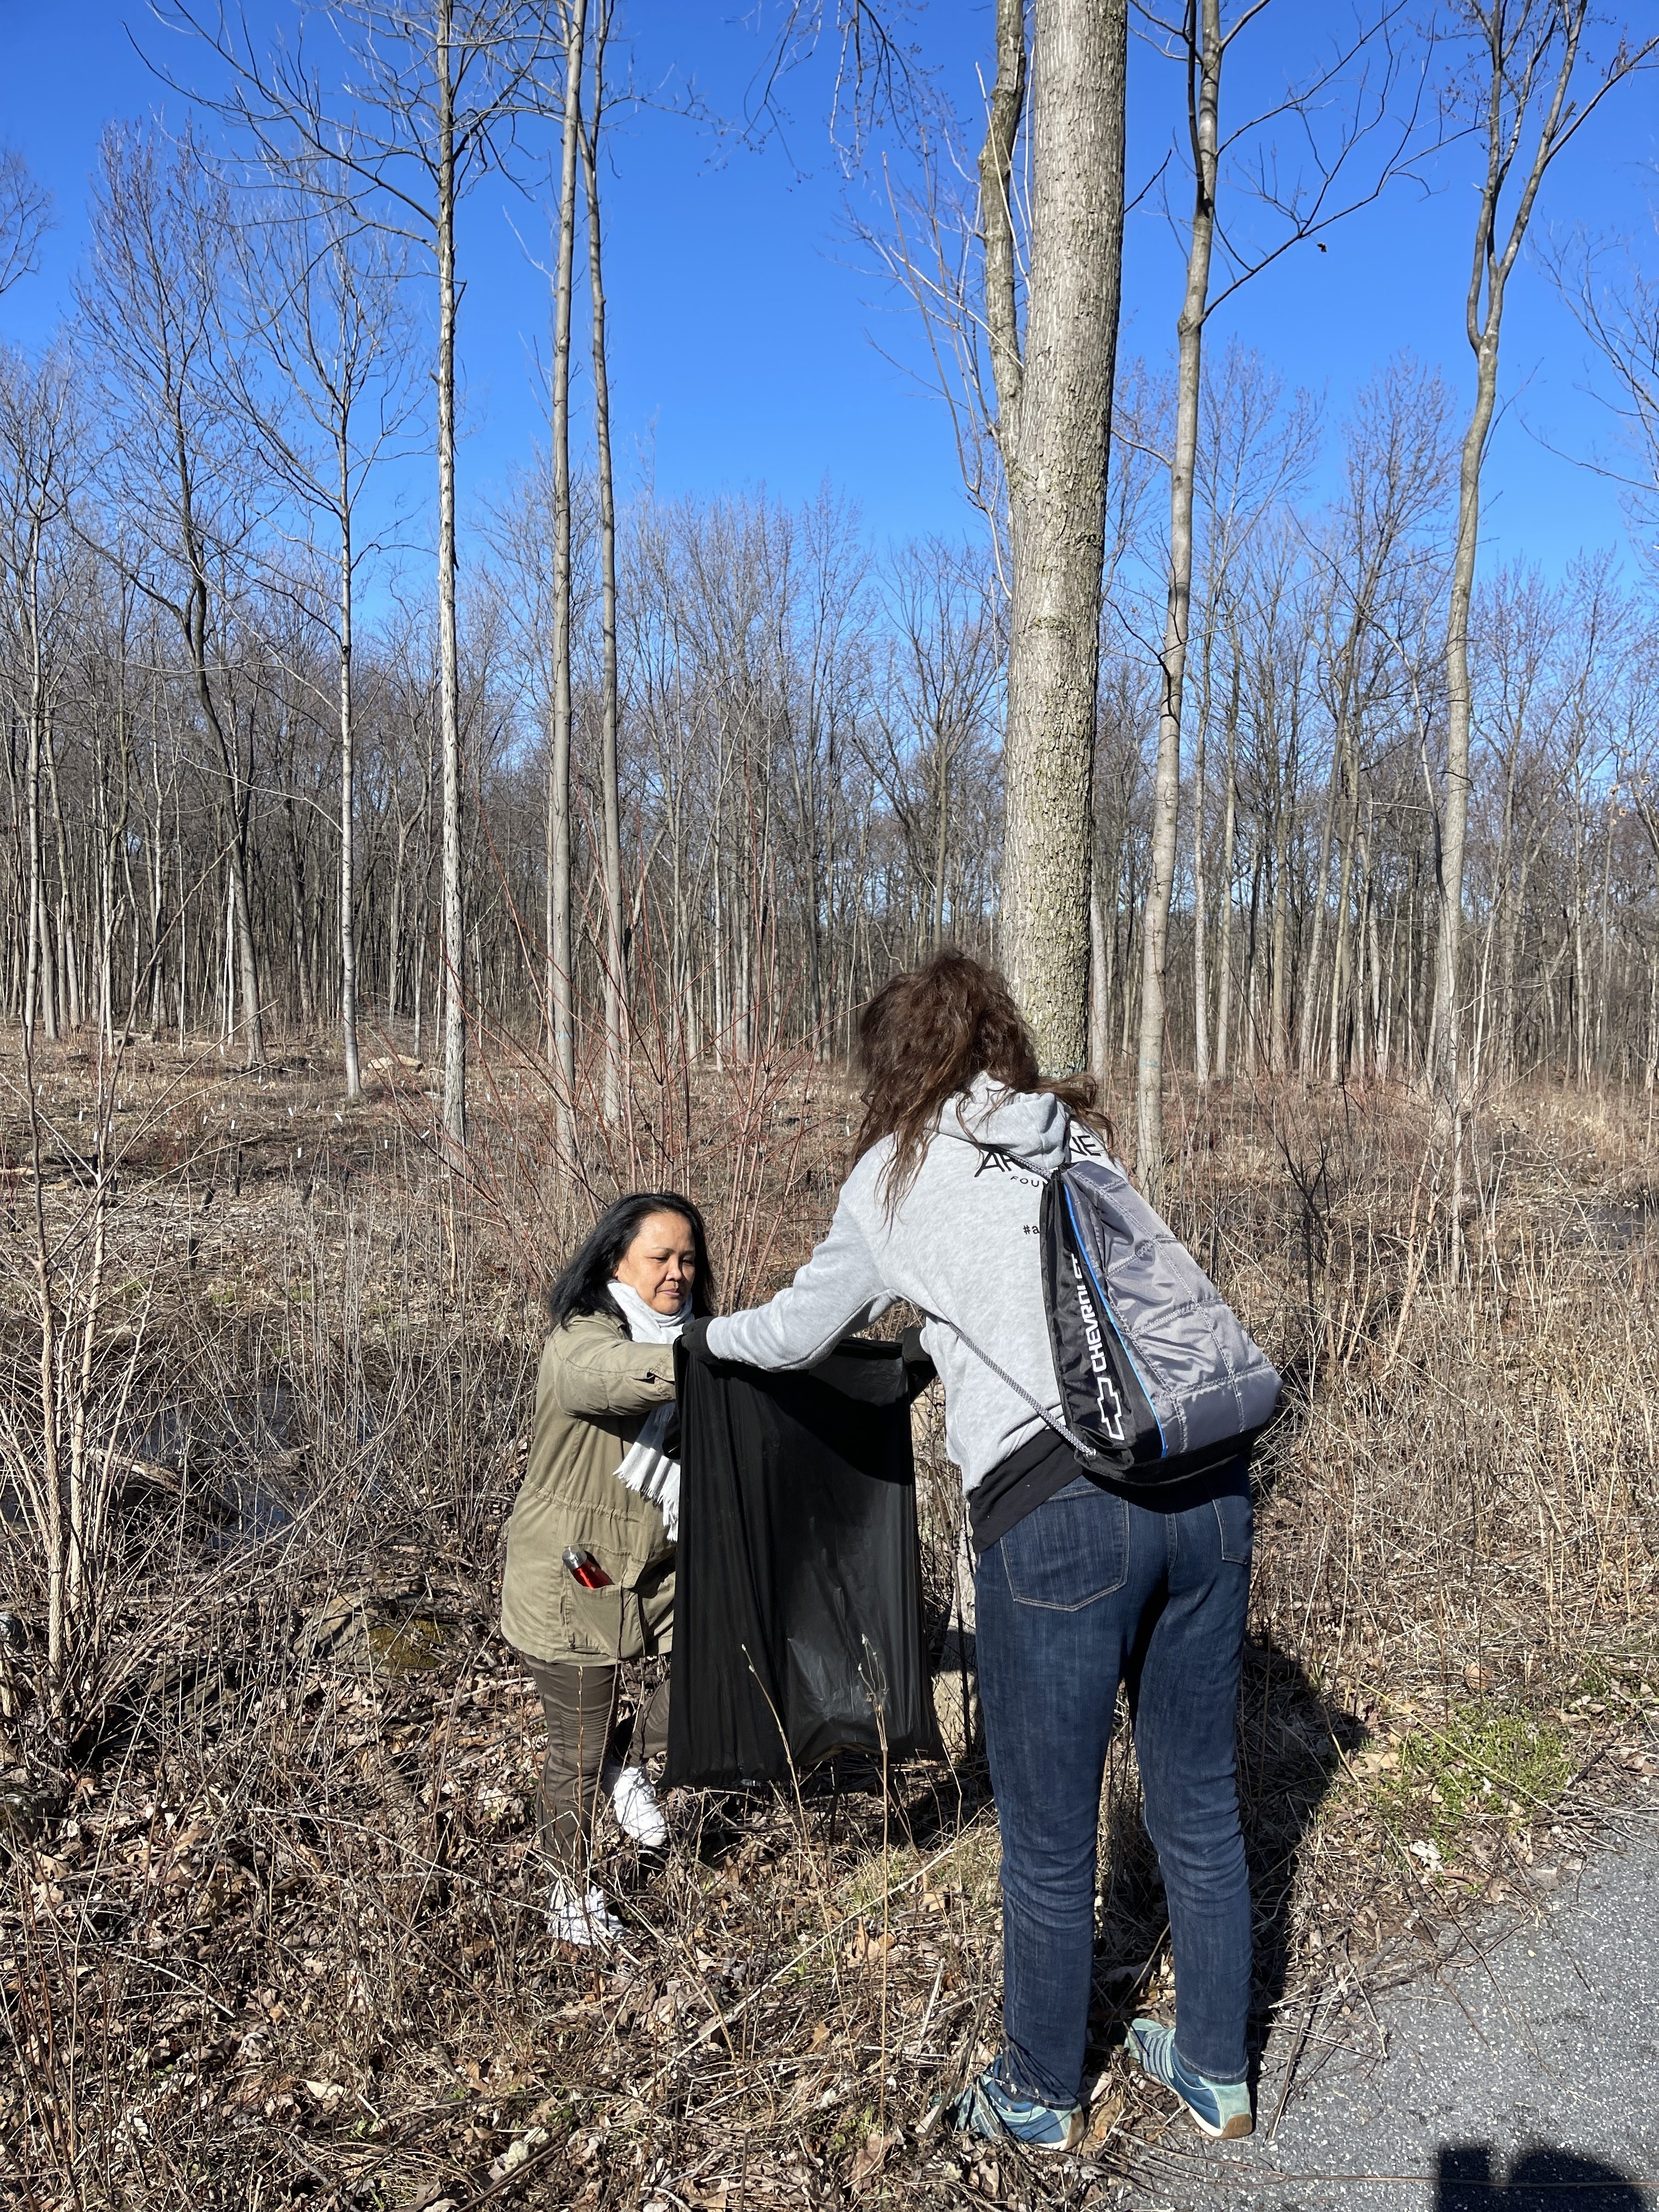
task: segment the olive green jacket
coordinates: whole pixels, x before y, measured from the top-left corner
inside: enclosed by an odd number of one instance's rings
[[[649,1412],[674,1395],[673,1346],[633,1342],[620,1318],[578,1315],[548,1338],[540,1363],[526,1474],[507,1525],[501,1618],[503,1634],[516,1649],[533,1658],[607,1664],[667,1650],[672,1640],[675,1547],[665,1535],[660,1509],[621,1483],[617,1472]],[[570,1546],[588,1552],[611,1581],[609,1587],[588,1591],[574,1580],[561,1555]]]

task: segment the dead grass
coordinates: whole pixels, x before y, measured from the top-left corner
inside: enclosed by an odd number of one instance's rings
[[[325,1071],[295,1051],[264,1084],[139,1048],[120,1075],[121,1192],[102,1333],[113,1376],[141,1304],[149,1331],[123,1426],[120,1544],[74,1699],[54,1722],[29,1647],[1,1650],[0,2017],[14,2063],[0,2075],[0,2195],[32,2208],[591,2207],[1113,2203],[1167,2120],[1110,2057],[1116,2023],[1169,1994],[1164,1917],[1126,1735],[1118,1735],[1104,1795],[1097,2049],[1103,2070],[1088,2154],[1058,2170],[967,2154],[925,2119],[997,2037],[997,1848],[982,1765],[962,1743],[962,1672],[951,1616],[960,1504],[933,1436],[921,1436],[926,1561],[951,1765],[807,1777],[799,1799],[683,1798],[665,1869],[616,1844],[605,1868],[634,1929],[624,1955],[600,1969],[549,1946],[532,1846],[538,1715],[495,1626],[498,1535],[519,1468],[537,1336],[534,1286],[586,1203],[536,1172],[534,1066],[500,1080],[482,1133],[490,1171],[457,1202],[426,1149],[417,1076],[392,1070],[362,1109],[339,1109]],[[1432,1122],[1409,1095],[1283,1090],[1188,1102],[1176,1221],[1288,1373],[1288,1412],[1262,1457],[1255,1613],[1240,1736],[1263,2020],[1286,2010],[1323,2051],[1374,1985],[1483,1932],[1571,1874],[1597,1827],[1656,1764],[1655,1180],[1646,1105],[1542,1090],[1496,1102],[1477,1127],[1477,1202],[1455,1231]],[[847,1119],[834,1083],[795,1067],[759,1097],[712,1078],[675,1145],[752,1277],[784,1275],[823,1226]],[[83,1200],[75,1138],[92,1067],[64,1054],[46,1070],[54,1219]],[[32,1342],[16,1270],[0,1327],[15,1392]],[[10,1527],[3,1601],[33,1625],[40,1596]],[[720,1146],[760,1124],[769,1148],[759,1167],[735,1168]]]

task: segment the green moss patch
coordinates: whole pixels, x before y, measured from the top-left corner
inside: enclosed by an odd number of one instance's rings
[[[1442,1860],[1454,1860],[1471,1824],[1494,1821],[1509,1827],[1525,1826],[1554,1807],[1571,1778],[1573,1761],[1567,1734],[1549,1717],[1483,1701],[1458,1709],[1444,1729],[1413,1734],[1400,1742],[1397,1767],[1376,1784],[1379,1809],[1405,1840],[1432,1844]]]
[[[406,1676],[432,1672],[441,1663],[448,1639],[441,1625],[422,1616],[412,1616],[393,1622],[371,1623],[367,1631],[368,1645],[376,1662],[392,1676]]]

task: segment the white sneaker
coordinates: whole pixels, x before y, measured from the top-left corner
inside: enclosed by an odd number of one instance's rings
[[[615,1818],[624,1833],[646,1849],[662,1849],[669,1840],[668,1825],[651,1784],[641,1766],[633,1765],[614,1770],[607,1769],[601,1778],[603,1785],[608,1787]]]
[[[556,1878],[550,1887],[546,1914],[549,1932],[555,1940],[581,1948],[604,1948],[623,1935],[623,1924],[611,1914],[599,1887],[590,1887],[584,1896],[564,1878]]]

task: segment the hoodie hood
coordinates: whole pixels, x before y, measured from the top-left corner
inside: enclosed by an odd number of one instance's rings
[[[708,1346],[713,1357],[771,1369],[806,1367],[831,1350],[849,1328],[865,1328],[900,1299],[927,1316],[923,1340],[945,1382],[946,1447],[969,1491],[1043,1427],[1039,1408],[1059,1403],[1040,1236],[1044,1194],[1066,1155],[1069,1118],[1060,1101],[1047,1091],[1012,1090],[983,1074],[945,1103],[910,1186],[890,1206],[882,1174],[894,1151],[890,1137],[869,1149],[847,1178],[828,1234],[793,1281],[766,1307],[708,1322]],[[1100,1158],[1103,1149],[1086,1122],[1070,1129],[1078,1158]],[[969,1340],[990,1349],[996,1369],[967,1347]]]
[[[975,1076],[966,1092],[947,1103],[941,1113],[939,1133],[981,1147],[994,1148],[1046,1177],[1062,1164],[1068,1145],[1068,1115],[1060,1101],[1050,1093],[1012,1091],[984,1073]]]

